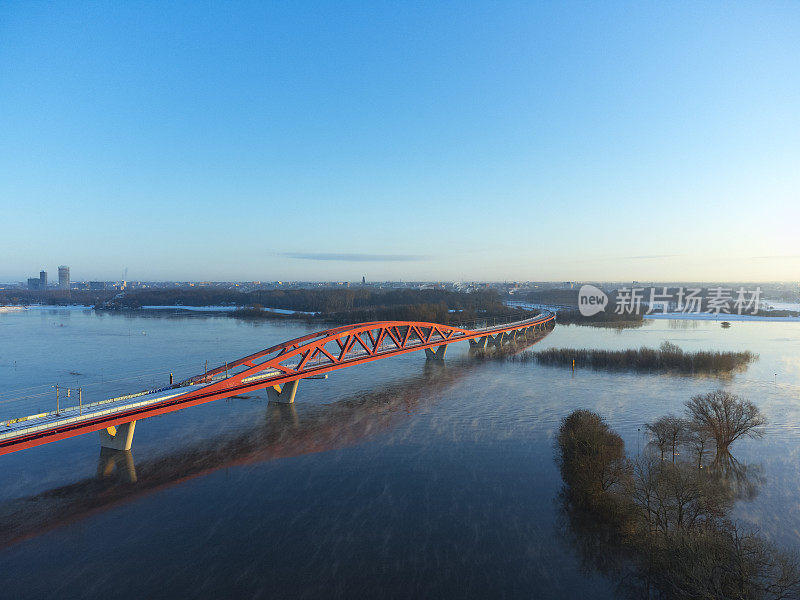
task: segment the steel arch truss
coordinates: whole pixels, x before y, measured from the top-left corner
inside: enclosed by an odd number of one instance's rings
[[[209,383],[199,391],[206,393],[226,389],[259,388],[323,374],[341,368],[409,352],[438,347],[458,341],[466,341],[490,335],[495,335],[544,326],[553,320],[553,314],[546,314],[530,319],[506,324],[502,326],[475,330],[427,322],[380,321],[344,326],[298,337],[213,369],[184,383],[189,384]]]

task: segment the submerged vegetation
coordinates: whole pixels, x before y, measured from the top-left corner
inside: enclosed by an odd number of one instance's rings
[[[597,413],[578,409],[563,419],[556,440],[556,458],[564,484],[560,498],[566,533],[588,565],[616,579],[624,596],[642,598],[767,599],[800,598],[800,569],[796,555],[778,550],[754,531],[747,531],[728,516],[736,500],[753,494],[754,483],[746,480],[756,470],[739,465],[731,455],[720,432],[739,429],[742,435],[759,436],[765,419],[753,404],[719,390],[688,401],[686,418],[664,417],[647,426],[652,438],[643,455],[630,459],[626,454],[623,440]],[[722,394],[730,411],[698,415],[693,406],[720,403]],[[709,440],[718,440],[715,459],[704,466]],[[736,415],[750,415],[744,422]]]
[[[687,373],[723,373],[741,370],[757,359],[757,355],[749,351],[737,352],[706,351],[688,352],[669,342],[665,342],[657,349],[642,347],[638,349],[612,350],[562,348],[551,348],[539,351],[527,351],[511,358],[516,361],[535,361],[541,364],[568,366],[585,367],[596,369],[644,371],[649,372],[677,371]]]

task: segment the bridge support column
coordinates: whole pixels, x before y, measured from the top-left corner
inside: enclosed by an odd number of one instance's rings
[[[132,421],[116,427],[112,426],[99,431],[102,447],[117,450],[129,451],[131,448],[136,421]]]
[[[478,349],[486,349],[488,341],[488,336],[484,336],[479,338],[469,340],[470,347]]]
[[[437,347],[435,351],[429,348],[425,348],[426,360],[444,360],[446,352],[447,344]]]
[[[501,348],[506,334],[503,332],[495,335],[491,343],[496,346],[496,347]]]
[[[299,384],[299,379],[294,381],[286,382],[283,386],[277,385],[267,388],[268,398],[270,402],[276,402],[286,404],[294,403],[296,391]]]

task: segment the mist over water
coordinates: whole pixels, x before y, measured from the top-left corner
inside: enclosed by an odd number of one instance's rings
[[[689,396],[722,387],[755,401],[770,420],[764,440],[736,442],[732,454],[757,474],[754,496],[738,502],[734,516],[781,545],[800,549],[800,456],[800,323],[738,322],[726,330],[714,322],[649,321],[642,328],[621,330],[558,325],[537,347],[653,348],[668,340],[686,350],[751,350],[760,358],[745,371],[723,378],[590,371],[470,358],[466,343],[450,346],[444,366],[425,361],[422,351],[335,372],[326,380],[301,381],[295,406],[269,406],[263,391],[138,422],[130,457],[103,455],[96,435],[83,436],[0,457],[0,571],[4,576],[1,596],[16,597],[288,597],[552,597],[615,598],[614,582],[584,567],[559,513],[560,476],[553,462],[552,439],[561,418],[579,406],[600,413],[623,438],[631,455],[644,447],[643,424],[669,412],[679,414]],[[83,389],[86,402],[167,383],[171,371],[177,380],[236,358],[312,330],[301,322],[244,322],[218,315],[96,314],[90,310],[36,310],[0,315],[0,420],[55,409],[51,384]]]

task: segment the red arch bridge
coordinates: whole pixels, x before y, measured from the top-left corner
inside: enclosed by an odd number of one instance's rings
[[[443,360],[449,343],[468,341],[473,348],[485,348],[490,345],[497,346],[554,326],[555,318],[549,311],[528,319],[468,329],[462,327],[423,322],[379,321],[343,326],[302,336],[252,354],[165,388],[144,391],[45,413],[0,422],[0,455],[99,430],[102,446],[120,450],[130,450],[136,421],[260,389],[266,389],[270,401],[293,403],[300,379],[325,377],[327,372],[423,349],[428,360]]]

